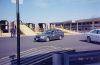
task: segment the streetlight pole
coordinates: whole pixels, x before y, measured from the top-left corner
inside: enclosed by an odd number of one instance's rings
[[[17,65],[20,65],[20,19],[19,6],[19,0],[16,0],[16,11],[17,23]]]

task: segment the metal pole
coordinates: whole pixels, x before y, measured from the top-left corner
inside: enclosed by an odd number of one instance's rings
[[[17,22],[17,65],[20,65],[20,20],[19,7],[19,0],[16,0],[16,10]]]

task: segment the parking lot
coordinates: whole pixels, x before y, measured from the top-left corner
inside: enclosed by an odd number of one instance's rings
[[[56,40],[48,42],[35,42],[34,40],[34,36],[22,36],[21,39],[21,52],[24,51],[34,48],[46,46],[53,46],[59,48],[57,47],[62,48],[71,48],[76,50],[77,51],[81,51],[96,50],[100,50],[100,44],[98,43],[87,43],[87,41],[85,39],[84,34],[78,34],[80,35],[76,34],[78,35],[64,35],[66,36],[62,39],[64,40]],[[17,50],[17,39],[16,38],[4,37],[0,37],[0,58],[1,58],[15,54]]]

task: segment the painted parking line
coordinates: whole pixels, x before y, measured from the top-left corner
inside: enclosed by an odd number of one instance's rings
[[[26,55],[26,53],[21,56],[21,58],[26,57],[34,56],[42,53],[45,53],[44,51],[46,50],[44,49],[42,49],[31,53],[27,53]],[[10,62],[10,58],[9,57],[8,61],[3,60],[6,62],[1,61],[2,63],[2,64]],[[45,51],[48,52],[50,51]],[[17,59],[16,57],[15,59]]]
[[[43,46],[43,47],[34,48],[21,52],[21,54],[22,56],[21,57],[28,56],[29,55],[30,56],[30,54],[32,54],[38,52],[37,54],[40,54],[40,53],[50,52],[54,50],[57,49],[56,47],[53,46]],[[5,60],[10,60],[9,56],[1,58],[0,61],[3,61],[4,60],[5,61]],[[34,51],[35,50],[35,52],[32,53],[32,51]],[[40,52],[41,50],[42,52]],[[15,55],[17,55],[16,53]],[[36,50],[38,50],[36,51]],[[23,54],[25,54],[23,55]],[[52,49],[52,50],[51,49]],[[31,53],[30,52],[31,52]],[[36,55],[36,54],[35,54]],[[8,62],[9,62],[9,61]]]
[[[21,54],[27,52],[32,51],[30,50],[34,50],[40,48],[46,48],[50,46],[45,46],[43,47],[34,48],[20,52]],[[9,56],[5,56],[7,57],[0,58],[0,60],[1,60],[9,58]],[[14,55],[16,55],[15,53]]]
[[[34,48],[24,51],[21,52],[21,54],[23,54],[31,52],[34,50],[38,50],[38,52],[40,48],[40,50],[44,48],[48,48],[59,49],[57,48],[61,49],[61,47],[49,46],[44,46],[42,47]],[[0,59],[0,60],[7,59],[10,57],[8,56],[6,57],[4,57]],[[65,47],[64,51],[66,49]],[[18,54],[13,54],[16,55]],[[67,49],[68,49],[68,48],[67,47]]]
[[[41,53],[46,51],[43,50],[47,50],[45,49],[41,50],[38,50],[43,52],[41,52],[37,54],[34,55],[37,55]],[[7,61],[1,64],[6,64],[7,63],[9,65],[10,63],[9,62],[11,61]],[[33,53],[29,53],[33,56],[34,56]],[[31,59],[26,59],[25,61],[32,59],[30,58]],[[30,54],[25,54],[26,56]],[[51,51],[47,51],[45,52],[49,52]],[[23,56],[21,57],[26,57],[24,56]],[[30,57],[30,56],[29,55],[29,57]]]
[[[21,52],[21,58],[33,56],[40,54],[44,54],[55,51],[60,51],[58,50],[62,51],[60,50],[66,50],[67,49],[67,50],[71,48],[65,48],[64,48],[52,46],[44,46],[42,47],[34,48],[24,51]],[[2,61],[2,64],[8,64],[8,65],[12,63],[10,62],[11,60],[9,57],[9,56],[5,57],[0,59],[0,64]],[[47,58],[44,58],[44,59],[37,61],[36,62],[36,63],[41,61]],[[31,59],[26,59],[28,60],[32,59],[30,58]],[[15,59],[17,59],[16,56]],[[16,53],[15,56],[17,55]],[[33,62],[33,64],[34,64],[34,63]]]
[[[8,63],[10,59],[9,56],[5,57],[0,59],[1,62],[4,61],[8,60]],[[34,49],[29,49],[30,50],[27,50],[28,53],[30,51]],[[20,53],[23,54],[26,52],[26,51],[23,52]],[[38,48],[37,49],[39,52]],[[35,49],[37,48],[33,48]],[[39,46],[39,48],[40,48],[40,47]],[[15,55],[16,55],[16,54],[15,53]]]
[[[22,51],[21,54],[26,53],[24,52],[28,52],[35,49],[39,49],[37,48],[33,48],[25,51]],[[8,56],[6,57],[4,57],[0,59],[0,60],[7,59],[10,57]],[[18,54],[13,54],[16,55]],[[39,48],[41,48],[40,46]]]
[[[50,58],[52,58],[52,56],[47,57],[45,58],[32,63],[32,64],[29,65],[34,65],[41,62],[46,60]],[[72,48],[63,48],[61,49],[61,47],[57,47],[62,50],[73,50]],[[58,48],[53,46],[53,48],[57,49]],[[65,51],[61,51],[63,52]]]

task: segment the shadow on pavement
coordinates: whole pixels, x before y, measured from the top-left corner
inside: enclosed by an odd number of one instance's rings
[[[100,42],[93,42],[93,41],[90,43],[100,45]],[[88,44],[87,40],[79,40],[83,42],[87,42]]]
[[[29,57],[24,57],[24,58],[21,58],[20,63],[21,63],[21,65],[52,65],[54,63],[52,62],[52,55],[55,52],[45,53],[45,54],[38,54],[39,55],[29,56]],[[92,61],[92,62],[88,60],[88,62],[87,61],[78,61],[77,59],[76,61],[69,61],[70,64],[69,65],[84,65],[84,63],[91,64],[91,63],[97,63],[98,61],[100,61],[100,60],[95,60],[95,61]],[[11,65],[17,65],[17,59],[16,60],[14,55],[9,57],[10,57],[12,60],[11,60]],[[67,52],[68,53],[68,51],[64,51],[62,50],[62,51],[57,51],[57,52],[66,53]],[[71,54],[74,53],[74,50],[73,51],[71,51]],[[64,59],[64,55],[62,59]],[[70,54],[70,51],[69,51],[69,54]],[[63,62],[62,63],[63,64]],[[63,51],[63,52],[62,51]],[[64,61],[64,60],[63,61]]]
[[[87,42],[87,40],[81,40],[79,41],[86,42]]]
[[[50,57],[51,55],[51,53],[47,53],[45,54],[41,54],[33,56],[21,58],[20,61],[21,65],[31,65],[29,64],[34,65],[50,65],[48,64],[53,65],[51,64],[52,62],[52,57]],[[12,60],[11,61],[11,65],[17,65],[17,59],[14,59],[14,56],[10,56],[10,57]]]

